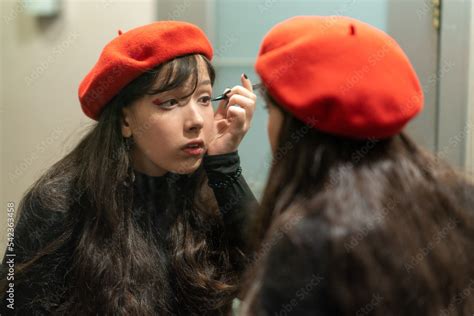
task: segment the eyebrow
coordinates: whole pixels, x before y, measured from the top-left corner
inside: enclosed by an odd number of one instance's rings
[[[201,82],[197,85],[199,86],[206,85],[211,85],[212,84],[210,80],[206,80]]]

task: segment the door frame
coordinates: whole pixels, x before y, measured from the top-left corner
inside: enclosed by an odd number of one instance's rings
[[[471,34],[472,4],[470,0],[444,0],[441,4],[441,28],[439,53],[442,60],[450,60],[455,61],[448,72],[440,65],[439,87],[438,136],[438,145],[437,152],[439,156],[454,165],[463,169],[468,167],[468,143],[474,132],[474,122],[469,120],[469,83],[470,56]]]

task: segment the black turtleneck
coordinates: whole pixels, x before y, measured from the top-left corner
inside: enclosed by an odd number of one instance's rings
[[[231,153],[204,157],[202,166],[207,176],[209,185],[212,189],[225,225],[226,231],[236,246],[245,247],[242,234],[247,218],[247,210],[251,209],[257,201],[241,173],[240,162],[238,152]],[[167,233],[167,229],[176,215],[170,205],[176,206],[183,199],[189,198],[189,184],[191,175],[182,175],[169,172],[162,176],[150,176],[135,170],[134,191],[135,207],[134,211],[137,216],[143,216],[147,213],[153,213],[154,217],[153,221],[158,228],[157,233],[163,236]]]
[[[245,246],[245,239],[243,234],[248,212],[256,200],[240,171],[240,160],[237,152],[227,154],[211,156],[205,156],[201,167],[207,175],[209,185],[214,193],[224,224],[224,228],[232,244],[244,250]],[[157,240],[164,240],[170,226],[178,209],[175,203],[184,202],[189,197],[187,189],[193,176],[168,173],[163,176],[151,176],[135,171],[133,212],[136,220],[143,225],[152,225],[153,230],[156,234]],[[65,213],[38,209],[34,203],[28,203],[19,218],[15,230],[15,245],[16,265],[36,254],[38,250],[60,233],[64,220]],[[2,298],[0,305],[0,314],[31,315],[43,315],[48,307],[35,305],[34,301],[37,295],[58,295],[56,290],[68,288],[63,282],[63,274],[67,267],[57,268],[57,273],[49,273],[47,281],[43,278],[33,284],[27,284],[21,283],[15,287],[15,312],[5,308],[7,303],[5,293],[0,294]],[[51,258],[56,266],[60,267],[63,259],[73,254],[62,254],[56,258]],[[4,277],[6,263],[9,258],[7,250],[3,260],[1,277]],[[152,219],[147,223],[142,220],[145,218]]]

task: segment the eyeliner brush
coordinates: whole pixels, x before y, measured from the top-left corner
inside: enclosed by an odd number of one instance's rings
[[[228,91],[216,97],[211,99],[212,102],[217,101],[223,100],[228,98],[227,96],[230,91],[229,89]],[[257,83],[257,84],[252,85],[252,89],[254,90],[259,89],[263,86],[261,83]]]

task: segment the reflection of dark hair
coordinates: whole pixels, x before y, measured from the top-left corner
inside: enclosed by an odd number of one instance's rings
[[[454,310],[465,316],[474,310],[474,205],[474,187],[470,181],[418,147],[403,133],[384,140],[354,140],[330,135],[308,127],[269,98],[270,106],[276,106],[284,115],[276,154],[286,147],[285,154],[275,156],[263,198],[262,204],[251,227],[253,239],[261,256],[272,264],[256,265],[248,280],[251,291],[247,293],[246,308],[256,314],[263,308],[272,315],[282,310],[282,293],[288,293],[303,281],[298,279],[299,269],[305,262],[324,278],[307,296],[293,307],[291,315],[313,315],[316,310],[326,315],[355,315],[369,305],[375,293],[384,299],[363,313],[373,315],[448,315]],[[297,246],[288,252],[276,252],[270,255],[285,240],[290,240]],[[290,267],[275,267],[277,262],[294,262]],[[291,270],[284,282],[279,282],[285,269]],[[311,249],[324,249],[319,253],[312,253]],[[326,267],[319,272],[317,267]],[[465,291],[471,291],[466,298]]]
[[[191,79],[195,90],[198,82],[198,58],[204,59],[212,84],[215,78],[214,69],[205,57],[198,55],[190,55],[175,59],[141,75],[121,91],[105,108],[98,122],[71,152],[48,170],[27,193],[20,208],[29,207],[34,201],[36,210],[45,209],[51,213],[67,211],[67,218],[57,238],[34,253],[27,262],[16,267],[16,277],[18,281],[29,282],[33,272],[43,275],[55,273],[56,267],[43,264],[43,257],[54,257],[63,249],[72,245],[73,257],[67,258],[70,269],[65,275],[70,285],[67,289],[67,301],[57,308],[66,315],[152,315],[168,313],[172,301],[191,311],[222,311],[228,309],[236,291],[238,270],[229,259],[230,251],[223,240],[223,226],[213,194],[206,184],[207,179],[202,167],[192,174],[175,206],[180,209],[166,241],[172,254],[169,265],[174,279],[170,281],[163,252],[152,237],[157,234],[149,226],[136,223],[132,215],[133,193],[131,187],[132,165],[121,134],[122,109],[148,93],[156,93],[182,86]],[[41,299],[54,301],[53,293],[44,293]],[[176,298],[171,293],[170,284],[175,287]],[[159,80],[160,87],[154,87]]]

